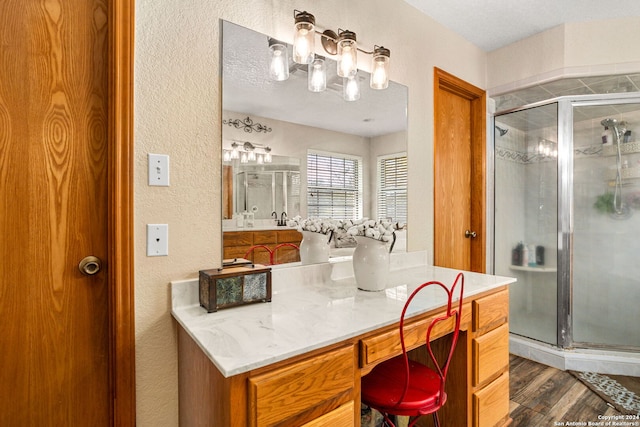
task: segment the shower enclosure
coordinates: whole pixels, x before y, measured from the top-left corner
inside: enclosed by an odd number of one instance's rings
[[[635,358],[640,350],[640,179],[640,92],[601,95],[560,96],[510,109],[517,100],[516,96],[504,96],[497,103],[509,108],[495,114],[494,159],[494,274],[517,277],[518,281],[510,289],[510,334],[559,350],[578,349],[625,352]]]

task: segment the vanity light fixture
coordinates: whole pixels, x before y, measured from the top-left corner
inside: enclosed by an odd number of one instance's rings
[[[271,148],[265,145],[244,141],[233,141],[231,145],[231,150],[223,150],[223,161],[227,162],[240,159],[240,163],[256,162],[260,164],[272,162]],[[263,150],[261,152],[256,153],[256,149]]]
[[[289,64],[288,49],[286,44],[278,40],[269,37],[270,62],[269,73],[270,78],[275,81],[286,81],[289,77]]]
[[[353,77],[357,72],[357,50],[358,52],[356,37],[355,33],[347,30],[343,32],[339,30],[337,42],[337,52],[338,56],[337,65],[337,74],[341,77]]]
[[[374,49],[372,63],[372,68],[370,80],[370,87],[373,89],[387,89],[389,82],[389,75],[390,53],[389,49],[387,49],[381,46],[375,46]]]
[[[315,16],[305,11],[294,10],[295,29],[293,51],[293,61],[302,64],[312,64],[314,55],[315,33],[320,34],[321,43],[325,51],[330,55],[337,55],[337,75],[343,77],[354,77],[357,72],[357,51],[373,56],[370,85],[372,89],[384,89],[388,88],[389,78],[390,50],[376,44],[373,51],[365,51],[358,46],[355,32],[339,29],[337,33],[329,29],[322,32],[315,30]]]

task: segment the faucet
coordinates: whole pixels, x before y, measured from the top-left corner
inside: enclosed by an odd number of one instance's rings
[[[277,212],[275,211],[273,211],[271,215],[276,222],[276,225],[279,225]]]
[[[281,214],[280,220],[277,225],[280,226],[286,226],[287,215],[286,212],[283,211]]]

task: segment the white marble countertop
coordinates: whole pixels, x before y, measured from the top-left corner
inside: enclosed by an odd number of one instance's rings
[[[350,259],[337,259],[327,264],[274,266],[272,270],[272,302],[247,305],[208,313],[199,305],[198,280],[172,282],[172,315],[195,341],[225,377],[229,377],[342,341],[391,324],[397,321],[408,296],[415,287],[429,280],[438,280],[450,286],[459,271],[425,265],[423,252],[392,254],[390,281],[386,290],[378,292],[358,291],[353,274]],[[513,278],[465,272],[465,297],[477,294],[514,282]],[[444,294],[422,293],[414,301],[410,315],[415,315],[444,305]]]

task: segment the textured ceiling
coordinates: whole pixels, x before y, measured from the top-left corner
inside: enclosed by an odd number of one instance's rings
[[[640,16],[640,0],[462,0],[404,0],[406,2],[484,50],[488,52],[564,23],[584,22],[631,16]]]

